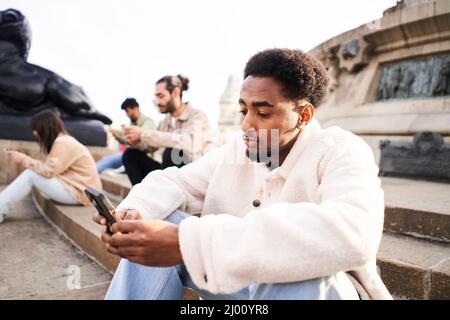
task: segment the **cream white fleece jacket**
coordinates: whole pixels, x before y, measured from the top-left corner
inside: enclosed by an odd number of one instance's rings
[[[163,219],[177,209],[193,214],[200,214],[200,218],[193,216],[182,221],[179,228],[180,248],[186,268],[197,286],[213,293],[231,293],[255,283],[282,283],[298,281],[333,275],[340,271],[346,271],[362,298],[383,299],[391,298],[376,270],[376,255],[382,234],[384,213],[384,195],[377,175],[378,171],[371,149],[358,137],[337,127],[322,129],[317,121],[313,120],[303,129],[283,165],[271,172],[265,165],[250,162],[245,155],[245,146],[241,139],[237,139],[222,147],[212,150],[200,159],[179,169],[174,167],[150,173],[140,184],[134,186],[127,198],[120,204],[119,209],[125,208],[136,209],[147,219]],[[255,207],[255,200],[259,200],[260,206]]]

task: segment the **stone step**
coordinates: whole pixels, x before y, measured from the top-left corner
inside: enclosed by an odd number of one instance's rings
[[[385,220],[384,227],[386,231],[421,238],[450,243],[450,184],[433,182],[421,181],[401,178],[381,177],[383,189],[385,193]],[[103,183],[104,190],[110,194],[117,196],[118,202],[126,196],[131,189],[131,185],[126,175],[121,175],[104,173],[101,178]]]
[[[385,200],[386,208],[384,229],[394,233],[409,235],[417,238],[421,238],[450,243],[450,184],[424,181],[400,178],[382,177],[382,186],[385,193]]]
[[[408,236],[386,233],[385,231],[377,256],[377,263],[380,269],[380,273],[383,280],[389,290],[394,297],[401,299],[450,299],[450,245],[445,243],[433,242],[426,240],[416,239]]]
[[[38,209],[57,230],[85,253],[93,260],[97,262],[113,275],[121,258],[107,253],[106,248],[100,237],[105,228],[93,222],[92,217],[96,210],[92,207],[60,205],[55,203],[36,190],[33,190],[33,201]],[[197,300],[198,296],[189,289],[185,289],[184,300]],[[113,204],[116,205],[118,200],[117,196],[107,194]],[[70,295],[58,297],[58,299],[71,299]],[[91,293],[87,288],[85,294]]]
[[[108,171],[101,174],[101,178],[104,191],[117,196],[117,197],[122,199],[127,196],[131,188],[131,184],[127,176],[123,174],[114,174]]]

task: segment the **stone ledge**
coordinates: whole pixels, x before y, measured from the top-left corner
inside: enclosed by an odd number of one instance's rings
[[[384,228],[389,231],[421,238],[450,243],[450,184],[446,183],[433,182],[401,178],[385,177],[381,177],[383,190],[385,191],[385,201],[386,207]]]
[[[122,174],[113,176],[107,172],[101,174],[101,177],[103,188],[105,191],[123,199],[127,196],[132,187],[130,182],[127,176]]]
[[[409,299],[449,299],[450,287],[450,245],[415,239],[405,236],[394,235],[385,233],[382,240],[377,256],[377,263],[380,268],[382,278],[388,289],[395,297]]]

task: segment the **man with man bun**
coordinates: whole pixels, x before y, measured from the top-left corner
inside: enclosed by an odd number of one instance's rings
[[[166,115],[155,131],[132,126],[125,128],[125,138],[130,147],[124,153],[122,160],[128,176],[133,185],[140,183],[149,172],[174,166],[180,167],[195,160],[206,152],[211,143],[208,137],[209,126],[206,114],[202,111],[194,108],[182,99],[183,92],[189,89],[189,79],[181,75],[172,76],[168,75],[158,80],[155,86],[155,104],[161,113]],[[162,153],[160,162],[148,157],[147,153],[158,150]]]

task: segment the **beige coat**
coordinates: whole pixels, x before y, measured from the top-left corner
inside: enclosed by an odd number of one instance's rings
[[[212,146],[212,142],[209,130],[208,118],[204,112],[187,104],[181,115],[175,121],[175,128],[171,124],[172,117],[169,113],[159,124],[157,130],[145,130],[141,136],[141,143],[130,146],[132,147],[152,152],[160,148],[175,148],[184,150],[192,160],[196,160],[209,150]]]
[[[26,157],[23,163],[24,166],[34,171],[43,177],[50,178],[57,177],[78,202],[86,206],[92,205],[83,192],[88,185],[98,190],[102,189],[101,181],[97,171],[95,162],[91,154],[88,149],[71,136],[67,135],[60,135],[55,141],[49,153],[44,161],[37,160],[30,157]]]
[[[345,270],[363,299],[391,299],[377,272],[376,265],[376,255],[382,234],[384,214],[384,196],[371,149],[358,137],[337,127],[322,129],[317,121],[313,120],[302,131],[282,166],[271,172],[265,165],[249,162],[245,156],[245,146],[240,138],[222,147],[212,150],[199,160],[180,169],[171,167],[165,170],[152,172],[139,184],[134,186],[127,198],[120,204],[120,208],[134,208],[150,219],[163,219],[177,208],[192,214],[200,214],[201,218],[191,216],[182,221],[179,228],[180,248],[187,269],[196,285],[213,293],[231,293],[255,283],[281,283],[299,281],[332,275]]]

